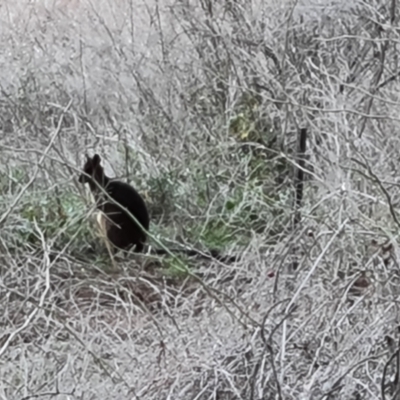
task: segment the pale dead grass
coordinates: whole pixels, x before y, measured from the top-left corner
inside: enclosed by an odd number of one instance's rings
[[[396,56],[397,31],[389,26],[387,10],[378,10],[378,5],[337,1],[326,7],[324,1],[270,4],[260,1],[212,6],[213,19],[202,2],[64,1],[6,1],[0,6],[0,48],[1,88],[0,166],[1,188],[0,219],[6,215],[0,234],[0,398],[111,399],[372,399],[395,398],[398,373],[392,356],[398,353],[398,198],[398,80],[389,81]],[[56,261],[51,253],[54,238],[46,233],[49,227],[37,221],[34,230],[41,248],[18,242],[28,220],[24,206],[35,196],[46,200],[46,193],[85,194],[74,181],[86,150],[103,154],[110,174],[129,177],[157,210],[168,210],[153,217],[155,235],[167,226],[171,241],[189,241],[188,228],[205,223],[224,211],[225,201],[241,194],[239,204],[229,216],[237,238],[227,250],[243,252],[243,258],[235,265],[195,262],[188,276],[170,276],[156,263],[140,256],[121,263],[121,271],[112,274],[103,259],[85,263],[70,252],[76,241],[64,248]],[[272,194],[264,198],[249,177],[254,171],[229,130],[229,122],[237,116],[242,92],[260,95],[262,109],[281,138],[283,151],[271,151],[265,161],[273,170],[280,156],[296,166],[292,152],[298,126],[308,125],[309,135],[307,167],[310,178],[306,185],[302,225],[292,232],[286,218],[292,213],[289,190],[283,184],[274,198],[275,181],[267,177],[263,184]],[[68,203],[72,217],[68,217],[63,228],[76,227],[74,234],[90,226],[83,210],[74,211],[77,203]],[[372,49],[362,58],[366,43],[375,40],[375,52],[382,51],[383,37],[389,45],[385,52],[385,68],[380,79]],[[233,225],[246,209],[257,214],[266,229],[252,230],[244,216],[242,226]],[[50,141],[54,140],[33,183],[23,189]],[[71,102],[58,137],[53,137],[62,111]],[[265,54],[264,44],[271,48],[284,72],[278,75],[275,60]],[[249,148],[266,149],[249,136]],[[376,37],[374,21],[384,27]],[[152,204],[156,195],[166,204]],[[240,241],[241,235],[250,239],[245,246]],[[21,199],[8,211],[19,194]]]

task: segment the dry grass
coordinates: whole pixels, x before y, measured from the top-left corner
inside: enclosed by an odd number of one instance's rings
[[[398,10],[391,4],[335,1],[326,6],[324,1],[271,2],[261,1],[156,1],[110,0],[16,1],[3,0],[0,7],[0,93],[0,399],[248,399],[399,399],[399,282],[398,247],[399,157]],[[193,260],[156,260],[146,254],[119,261],[120,271],[113,271],[105,249],[93,230],[92,207],[77,180],[85,152],[102,154],[110,174],[132,182],[145,197],[152,215],[151,235],[174,248],[179,243],[198,248],[217,247],[228,253],[241,253],[241,261],[230,265]],[[308,127],[307,172],[301,224],[293,226],[293,182],[298,128]]]

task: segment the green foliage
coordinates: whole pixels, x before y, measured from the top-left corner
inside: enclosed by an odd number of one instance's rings
[[[28,192],[16,209],[11,235],[15,248],[22,248],[26,246],[34,248],[42,248],[42,235],[52,250],[60,251],[66,246],[68,246],[68,253],[73,254],[81,255],[88,251],[92,250],[97,241],[95,237],[89,221],[85,218],[86,214],[86,206],[78,195],[71,191],[64,191],[53,190],[42,192]],[[2,200],[7,201],[4,197]]]
[[[234,227],[229,225],[223,218],[217,218],[208,221],[203,225],[195,225],[189,229],[189,235],[195,242],[199,241],[203,244],[205,248],[220,249],[224,249],[228,245],[234,243],[239,245],[240,239],[235,233]]]
[[[276,157],[280,151],[277,139],[280,130],[263,110],[261,101],[258,97],[248,93],[244,93],[241,97],[229,124],[229,132],[236,140],[239,145],[240,153],[244,159],[248,158],[248,165],[250,168],[250,174],[249,179],[259,178],[263,180],[268,179],[281,179],[282,174],[287,175],[291,170],[291,166],[284,158]]]
[[[22,168],[9,168],[7,172],[0,171],[0,196],[5,196],[8,194],[12,194],[17,192],[17,189],[22,187],[22,185],[28,182],[28,177],[25,172]]]
[[[222,250],[234,246],[246,246],[252,238],[251,232],[263,233],[266,229],[273,233],[279,233],[287,223],[289,217],[286,213],[287,206],[291,199],[290,188],[282,184],[278,191],[275,180],[262,179],[261,175],[271,173],[263,160],[247,154],[246,161],[241,164],[250,174],[235,177],[235,184],[231,186],[232,174],[219,172],[209,176],[204,170],[189,165],[190,176],[185,179],[178,179],[172,173],[152,182],[152,203],[157,207],[159,214],[163,216],[159,225],[153,207],[151,213],[153,225],[151,229],[159,231],[159,236],[169,238],[177,236],[172,226],[178,224],[178,231],[194,246],[199,248],[210,248]],[[258,168],[263,172],[246,167],[246,162],[258,163]],[[168,196],[163,197],[167,191]]]
[[[177,171],[167,171],[154,178],[154,177],[149,178],[147,182],[148,188],[147,196],[148,198],[147,204],[151,215],[156,218],[162,215],[167,216],[175,210],[176,203],[178,195],[178,189],[180,180]]]
[[[240,142],[253,142],[266,145],[270,147],[275,140],[276,133],[273,128],[273,125],[269,118],[262,113],[261,107],[261,101],[258,97],[248,93],[243,93],[230,120],[229,129],[230,133]]]
[[[185,257],[181,255],[178,255],[173,257],[169,256],[163,259],[163,274],[168,277],[180,279],[185,279],[190,275],[189,264],[189,260]]]

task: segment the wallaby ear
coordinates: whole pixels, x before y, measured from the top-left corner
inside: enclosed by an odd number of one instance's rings
[[[98,166],[100,164],[101,160],[100,156],[97,154],[95,154],[92,159],[92,161],[94,166]]]

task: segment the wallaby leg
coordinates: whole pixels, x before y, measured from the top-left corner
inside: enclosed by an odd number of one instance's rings
[[[133,250],[137,253],[142,253],[144,248],[144,244],[141,242],[139,243],[137,243],[135,247],[135,250]]]
[[[100,228],[101,236],[102,237],[104,241],[111,260],[113,267],[114,271],[118,269],[115,261],[114,255],[114,252],[111,244],[108,239],[107,234],[107,222],[105,217],[100,211],[97,215],[97,221]]]

